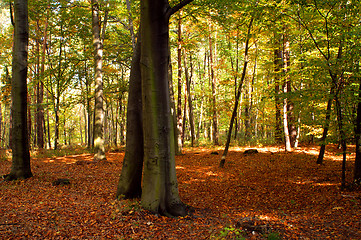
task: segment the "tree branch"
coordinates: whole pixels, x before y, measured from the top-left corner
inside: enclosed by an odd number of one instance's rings
[[[169,10],[167,13],[168,17],[169,17],[181,9],[185,6],[193,1],[194,0],[184,0],[182,1],[178,4],[171,8]]]

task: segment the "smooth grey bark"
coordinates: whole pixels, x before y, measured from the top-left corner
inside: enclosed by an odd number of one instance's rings
[[[138,34],[135,51],[134,50],[131,66],[131,70],[129,82],[129,88],[127,110],[127,120],[126,124],[127,126],[126,145],[125,156],[123,161],[123,165],[119,181],[116,195],[117,197],[132,198],[136,198],[141,197],[142,190],[141,187],[142,172],[144,155],[143,124],[142,117],[142,97],[140,61],[141,51],[141,36]]]
[[[100,36],[100,28],[99,9],[99,5],[98,0],[92,0],[92,20],[93,42],[94,51],[95,79],[95,97],[94,120],[94,127],[93,131],[94,141],[94,160],[105,160],[106,158],[105,154],[104,139],[104,119],[103,96],[103,90],[102,67],[103,42]],[[105,29],[105,26],[102,28]]]
[[[168,0],[145,0],[141,2],[141,34],[142,38],[141,51],[141,60],[143,115],[144,151],[144,162],[143,185],[141,202],[143,207],[153,212],[173,216],[182,216],[187,214],[185,206],[181,201],[179,195],[175,167],[175,154],[172,122],[170,108],[170,98],[168,78],[169,38],[169,19],[172,14],[191,1],[183,1],[173,8],[169,6]]]
[[[28,56],[28,41],[29,35],[28,12],[28,5],[27,0],[15,0],[14,3],[14,41],[12,67],[12,92],[11,90],[12,101],[12,166],[9,174],[4,176],[6,180],[24,179],[32,176],[30,161],[29,144],[27,122],[27,78]]]
[[[128,110],[136,120],[132,121],[128,116],[127,143],[126,156],[124,161],[117,192],[117,197],[138,197],[141,191],[142,206],[150,211],[164,215],[177,216],[186,214],[185,206],[179,198],[178,187],[175,170],[174,128],[170,110],[170,89],[168,76],[169,62],[169,17],[192,0],[186,0],[171,8],[166,0],[160,0],[154,1],[146,0],[141,2],[141,15],[140,34],[138,38],[137,49],[133,56],[129,94]],[[133,175],[138,176],[132,188],[126,186]],[[144,146],[141,141],[136,142],[137,151],[131,143],[135,139],[133,135],[144,140]],[[135,153],[144,152],[144,158],[139,155],[135,163],[131,151]],[[136,134],[130,134],[131,125],[136,130],[142,130]],[[143,169],[143,182],[142,189],[140,189],[141,170]],[[136,174],[130,174],[130,168],[135,168]],[[137,97],[140,93],[142,98]]]

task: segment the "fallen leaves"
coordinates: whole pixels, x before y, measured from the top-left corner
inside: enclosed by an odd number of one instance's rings
[[[93,163],[91,154],[81,154],[59,157],[32,158],[33,178],[26,180],[0,183],[0,233],[3,239],[23,238],[30,239],[87,239],[91,238],[110,239],[180,239],[215,239],[234,238],[242,236],[251,239],[280,239],[361,239],[361,191],[341,192],[339,188],[341,163],[336,154],[329,153],[324,165],[315,164],[314,148],[303,148],[298,151],[286,154],[274,148],[258,148],[258,153],[250,154],[243,154],[244,148],[235,148],[230,151],[224,169],[217,168],[221,155],[211,154],[214,150],[203,148],[186,149],[184,155],[176,157],[177,172],[180,194],[183,201],[194,208],[190,216],[175,219],[154,215],[142,209],[139,200],[115,200],[115,193],[124,153],[120,152],[107,153],[108,163]],[[12,164],[8,161],[2,160],[0,164],[0,174],[6,174]],[[57,179],[69,179],[70,184],[52,186]],[[348,162],[348,169],[353,170],[353,162]],[[348,177],[352,176],[349,170]]]

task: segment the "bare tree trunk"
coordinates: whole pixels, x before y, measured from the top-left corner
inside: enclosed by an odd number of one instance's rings
[[[212,127],[213,131],[212,132],[213,144],[215,145],[219,145],[218,125],[217,109],[216,96],[216,83],[215,70],[213,54],[213,48],[212,35],[211,37],[212,30],[210,25],[209,30],[209,42],[210,62],[210,72],[212,92]]]
[[[184,145],[185,136],[186,132],[187,115],[187,99],[188,97],[187,92],[186,85],[184,85],[184,100],[183,113],[183,117],[182,124],[183,122],[182,129],[182,136],[181,134],[182,145]]]
[[[12,89],[11,93],[12,99],[12,166],[9,174],[5,176],[5,180],[11,180],[22,179],[32,177],[30,162],[29,144],[27,122],[27,74],[28,52],[29,25],[28,22],[28,5],[27,0],[14,0],[14,10],[15,16],[13,56],[12,65]]]
[[[169,17],[176,11],[176,7],[170,8],[169,4],[167,0],[145,0],[141,2],[141,27],[142,43],[141,66],[142,78],[143,104],[144,155],[144,167],[142,197],[142,206],[150,211],[172,216],[183,216],[187,214],[185,206],[181,201],[179,195],[175,167],[175,152],[173,140],[173,132],[170,108],[170,100],[168,76],[169,42]],[[186,0],[178,4],[184,4],[191,1]]]
[[[138,33],[138,37],[135,50],[133,54],[129,83],[129,87],[127,111],[127,130],[126,143],[125,156],[123,161],[123,165],[119,181],[116,195],[119,197],[122,196],[126,198],[135,198],[140,197],[142,192],[141,185],[144,152],[142,103],[142,84],[140,64],[141,50],[141,41],[142,36]]]
[[[179,12],[178,27],[178,39],[177,43],[178,43],[177,49],[178,59],[177,57],[178,69],[178,88],[177,109],[177,130],[178,138],[177,142],[176,155],[178,155],[182,154],[183,138],[184,134],[182,112],[182,66],[181,62],[182,56],[182,33],[181,12]]]
[[[190,129],[191,135],[191,144],[192,148],[194,146],[195,138],[195,131],[194,124],[193,109],[192,98],[191,89],[191,85],[193,73],[192,57],[190,54],[190,66],[191,68],[190,73],[189,75],[187,63],[186,57],[187,59],[187,54],[184,54],[184,64],[185,70],[186,84],[188,100],[189,118]]]
[[[94,160],[97,161],[102,160],[106,160],[105,153],[103,128],[104,126],[104,120],[103,97],[103,90],[102,67],[103,43],[100,35],[100,31],[99,6],[98,0],[92,0],[92,22],[93,38],[94,54],[95,76],[95,97],[94,120],[94,127],[93,131],[94,141]],[[103,32],[105,28],[103,25]]]
[[[28,113],[27,119],[28,135],[29,147],[31,150],[31,141],[32,137],[31,139],[32,133],[32,125],[31,112],[30,108],[27,108],[27,115]],[[27,99],[27,103],[29,107],[31,104],[31,97],[28,93]]]
[[[237,26],[236,45],[236,56],[235,65],[233,62],[233,58],[231,58],[231,64],[232,70],[234,73],[234,90],[235,100],[237,97],[238,76],[239,70],[239,27]],[[237,114],[236,114],[234,126],[234,137],[235,141],[237,139],[238,131],[238,119]]]
[[[177,111],[175,103],[175,99],[173,87],[173,78],[172,80],[173,72],[171,60],[171,53],[169,48],[169,52],[168,69],[168,77],[170,96],[171,111],[172,117],[172,127],[174,130],[174,134],[175,154],[177,155],[181,155],[181,152],[177,152],[180,150],[178,146],[179,146],[178,140],[179,134],[178,134],[177,115]]]
[[[293,129],[292,124],[292,119],[291,114],[292,116],[291,108],[292,110],[292,104],[288,97],[287,97],[282,101],[284,101],[283,106],[283,125],[284,129],[285,149],[287,151],[291,151],[292,149],[292,141],[290,133],[290,129]],[[283,36],[283,71],[285,79],[285,81],[283,85],[283,92],[286,94],[291,92],[291,84],[289,75],[290,57],[290,53],[288,37],[286,33],[284,33]]]
[[[227,156],[231,138],[232,133],[232,129],[235,117],[236,117],[238,108],[239,100],[242,90],[242,88],[246,74],[246,71],[249,59],[248,53],[249,47],[249,43],[251,31],[252,26],[254,18],[252,17],[249,23],[248,28],[247,36],[245,46],[245,57],[242,74],[239,84],[234,106],[228,132],[226,145],[222,155],[221,160],[218,167],[222,168],[224,167],[226,156]]]
[[[41,61],[40,74],[40,81],[37,86],[37,125],[36,123],[37,129],[37,147],[41,149],[44,148],[44,109],[42,105],[43,104],[44,92],[44,87],[43,83],[45,68],[45,60],[46,48],[47,34],[48,20],[46,17],[46,19],[43,36],[42,47]]]
[[[47,121],[47,135],[49,148],[51,148],[51,143],[50,128],[50,121],[49,112],[49,108],[46,109]],[[47,105],[49,106],[49,99],[48,92],[46,92],[47,94],[46,93],[47,99],[46,97],[47,101]]]
[[[275,84],[275,108],[276,112],[275,119],[276,117],[275,128],[275,139],[276,143],[281,143],[283,142],[282,133],[282,128],[281,107],[282,103],[280,99],[280,91],[281,93],[280,86],[280,75],[282,67],[282,52],[280,48],[279,35],[275,34],[274,38],[276,43],[275,45],[274,58],[275,76],[274,80]]]
[[[355,184],[360,185],[361,183],[361,78],[359,78],[359,92],[358,96],[359,98],[357,106],[357,113],[355,131],[356,149],[356,153],[354,171],[354,175],[353,179]]]

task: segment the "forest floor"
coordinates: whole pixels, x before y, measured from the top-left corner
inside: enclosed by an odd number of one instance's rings
[[[34,178],[9,182],[0,181],[0,239],[361,239],[361,189],[340,191],[341,158],[336,148],[328,147],[324,165],[315,164],[319,147],[300,147],[291,153],[285,153],[282,148],[274,147],[257,148],[259,153],[243,155],[244,148],[231,148],[224,169],[218,167],[222,149],[194,148],[184,150],[184,155],[176,157],[176,164],[180,195],[183,201],[194,208],[193,214],[185,217],[169,218],[152,214],[142,209],[138,200],[115,200],[115,193],[124,155],[122,151],[107,152],[107,162],[92,162],[92,155],[86,153],[57,157],[50,154],[34,154],[31,161]],[[3,157],[0,161],[0,176],[9,172],[11,165],[10,160]],[[347,181],[352,183],[353,155],[348,155],[347,172]],[[54,186],[52,182],[59,178],[68,178],[71,184]]]

